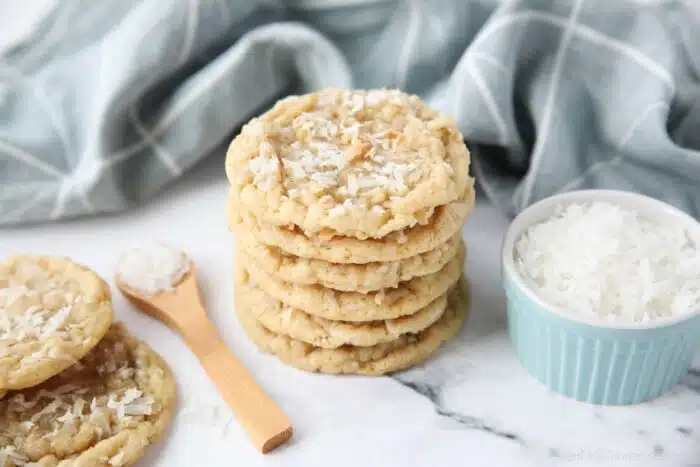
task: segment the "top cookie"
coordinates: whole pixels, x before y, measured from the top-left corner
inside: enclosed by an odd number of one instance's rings
[[[17,390],[37,385],[66,369],[86,355],[103,337],[112,323],[113,315],[110,292],[106,283],[94,272],[65,258],[34,256],[17,256],[0,265],[0,390]]]
[[[315,93],[289,97],[280,101],[270,110],[249,122],[229,146],[226,163],[227,175],[242,204],[255,212],[260,219],[279,226],[298,226],[308,237],[326,232],[363,239],[380,238],[392,232],[429,222],[435,208],[457,200],[469,185],[469,153],[454,120],[427,107],[418,97],[395,90],[356,90],[330,89]]]

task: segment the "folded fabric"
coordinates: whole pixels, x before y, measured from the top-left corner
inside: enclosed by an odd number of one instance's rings
[[[550,194],[572,189],[598,187],[634,190],[665,200],[699,217],[700,213],[700,13],[694,0],[660,2],[620,0],[613,2],[601,0],[490,2],[483,0],[186,0],[63,0],[38,28],[36,34],[0,58],[0,224],[36,222],[123,210],[147,200],[229,139],[241,124],[282,95],[330,87],[397,87],[421,96],[434,106],[455,116],[473,153],[473,171],[485,194],[509,215]]]

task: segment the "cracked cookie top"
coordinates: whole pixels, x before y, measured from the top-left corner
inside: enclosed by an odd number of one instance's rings
[[[229,147],[226,165],[227,174],[242,203],[265,221],[279,226],[298,227],[308,236],[332,234],[360,238],[379,238],[400,230],[429,223],[435,208],[457,200],[472,181],[469,176],[469,154],[454,120],[431,109],[417,97],[397,90],[358,90],[330,89],[319,92],[286,98],[278,102],[267,112],[249,122]]]

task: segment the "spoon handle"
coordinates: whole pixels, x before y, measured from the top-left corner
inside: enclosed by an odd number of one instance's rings
[[[255,447],[264,454],[270,452],[287,441],[292,437],[293,431],[290,420],[277,404],[268,396],[255,380],[253,376],[218,336],[212,324],[209,332],[205,333],[209,336],[205,345],[190,345],[210,378],[215,384],[222,398],[231,408],[235,417],[247,433],[249,438]]]
[[[247,433],[254,446],[264,454],[269,452],[286,442],[292,437],[293,432],[290,420],[257,383],[252,375],[222,341],[215,327],[208,318],[201,300],[193,264],[189,273],[185,275],[175,290],[147,298],[117,281],[119,288],[134,305],[165,323],[173,330],[181,335],[190,349],[197,357],[210,378],[215,384],[225,402],[230,406],[236,418]]]

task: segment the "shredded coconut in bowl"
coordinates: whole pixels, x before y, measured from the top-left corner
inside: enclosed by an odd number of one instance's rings
[[[681,226],[671,222],[658,222],[642,216],[637,212],[610,203],[595,202],[559,206],[548,220],[530,227],[516,240],[514,255],[516,270],[544,301],[573,313],[591,316],[601,319],[628,323],[650,321],[692,312],[700,307],[700,250]]]
[[[117,277],[119,281],[133,289],[147,295],[154,295],[162,291],[171,290],[180,280],[190,267],[190,262],[186,254],[182,251],[165,244],[157,243],[128,250],[121,255],[117,268]]]

